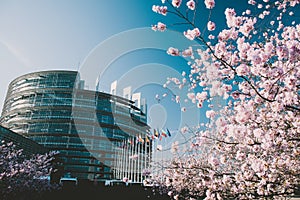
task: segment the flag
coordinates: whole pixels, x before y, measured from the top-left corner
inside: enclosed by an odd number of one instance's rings
[[[158,139],[160,135],[160,134],[158,130],[156,129],[154,129],[154,134]]]
[[[128,138],[128,142],[131,146],[133,143],[133,141],[129,139]]]
[[[144,139],[139,135],[138,138],[138,142],[144,143]]]
[[[161,134],[162,136],[167,137],[167,135],[163,129],[161,132]]]
[[[170,138],[171,134],[168,128],[167,129],[167,133]]]
[[[147,144],[148,143],[150,142],[150,141],[147,135],[145,139]]]
[[[151,135],[151,139],[154,140],[155,138],[155,136],[153,135]]]

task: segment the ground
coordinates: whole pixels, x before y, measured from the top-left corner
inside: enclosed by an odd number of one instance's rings
[[[42,195],[41,199],[46,200],[67,200],[72,199],[70,200],[75,200],[102,199],[99,197],[107,197],[104,199],[108,199],[112,200],[117,199],[147,200],[169,200],[170,198],[166,195],[162,195],[157,191],[153,190],[153,188],[149,187],[144,187],[140,185],[128,186],[103,186],[85,185],[87,186],[66,187],[54,192],[49,192]]]

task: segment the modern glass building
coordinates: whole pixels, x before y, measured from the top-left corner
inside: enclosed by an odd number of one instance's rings
[[[64,164],[64,172],[83,180],[103,181],[103,180],[119,178],[120,172],[120,162],[128,162],[128,158],[134,153],[139,155],[139,167],[135,167],[134,169],[126,168],[127,174],[135,174],[135,181],[141,182],[143,178],[142,171],[149,166],[151,158],[151,145],[145,142],[137,142],[133,145],[140,145],[134,152],[130,152],[122,147],[122,143],[129,138],[146,138],[146,134],[149,129],[145,112],[136,106],[135,102],[129,99],[101,92],[88,90],[84,90],[84,81],[80,79],[79,73],[75,71],[66,71],[58,70],[56,71],[44,71],[27,74],[17,78],[10,83],[2,112],[0,123],[7,128],[32,140],[51,150],[59,150],[61,159]]]

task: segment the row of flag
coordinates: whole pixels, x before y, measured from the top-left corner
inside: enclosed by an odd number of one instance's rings
[[[163,130],[163,129],[161,130],[157,129],[153,129],[153,130],[152,134],[151,131],[148,131],[147,135],[144,137],[143,137],[140,135],[136,136],[136,138],[128,138],[127,141],[128,144],[133,145],[135,143],[149,143],[153,140],[159,139],[160,141],[164,138],[169,137],[171,137],[171,133],[170,133],[169,129]]]
[[[151,134],[150,130],[144,139],[139,135],[137,139],[137,141],[142,143],[146,142],[148,143],[152,140],[153,140],[157,139],[162,140],[163,137],[171,137],[171,134],[168,128],[166,130],[160,129],[162,130],[157,129],[153,129],[153,131]]]
[[[166,131],[162,129],[160,132],[158,129],[154,129],[153,134],[151,134],[151,138],[154,139],[155,139],[159,138],[161,141],[162,137],[171,137],[171,134],[168,128],[167,127]]]

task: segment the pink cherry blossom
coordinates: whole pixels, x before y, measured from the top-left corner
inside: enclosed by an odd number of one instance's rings
[[[204,2],[207,9],[211,9],[215,7],[215,1],[213,0],[205,0]]]
[[[180,142],[176,141],[172,143],[171,150],[172,153],[177,153],[179,149],[179,143]]]
[[[248,4],[255,5],[256,3],[256,1],[254,0],[248,0]]]
[[[285,59],[286,57],[287,59],[288,53],[288,49],[286,47],[282,46],[278,46],[276,49],[276,54],[278,55],[278,59],[281,60]]]
[[[243,64],[239,65],[236,69],[236,71],[237,75],[241,76],[245,76],[249,74],[250,71],[248,66],[246,64]]]
[[[204,91],[200,93],[199,92],[196,94],[196,98],[198,101],[202,101],[202,102],[207,99],[208,93]]]
[[[159,14],[166,16],[167,12],[167,6],[163,6],[153,5],[152,7],[152,11]]]
[[[239,31],[247,37],[248,37],[250,32],[254,29],[254,25],[256,22],[257,21],[255,17],[254,19],[249,19],[240,27]]]
[[[210,21],[207,23],[207,28],[210,32],[211,31],[215,30],[216,26],[214,22]]]
[[[157,30],[162,32],[166,30],[166,25],[164,23],[158,22],[158,24],[157,25],[153,25],[152,28],[152,30],[157,31]]]
[[[234,9],[230,8],[226,8],[225,13],[226,20],[228,28],[229,27],[230,28],[235,26],[236,13]]]
[[[167,52],[169,55],[175,56],[179,56],[179,50],[175,48],[171,47],[170,47]]]
[[[186,4],[189,9],[191,10],[195,10],[195,1],[193,0],[189,0]]]
[[[189,47],[189,48],[183,51],[182,54],[183,57],[192,57],[193,55],[193,51],[192,47]]]
[[[166,25],[164,23],[158,22],[157,27],[158,30],[162,32],[166,30]]]
[[[180,96],[176,96],[175,99],[176,103],[179,103],[180,101]]]
[[[182,0],[172,0],[172,5],[177,8],[179,8],[182,2]]]
[[[206,112],[206,117],[211,119],[214,118],[215,114],[216,115],[215,111],[211,110],[207,111]]]
[[[185,126],[181,128],[181,132],[183,133],[187,133],[189,129],[187,128],[189,127]]]
[[[215,38],[215,36],[211,34],[208,36],[208,39],[212,39],[211,40]]]
[[[195,38],[200,36],[200,32],[198,28],[194,28],[193,30],[188,29],[188,30],[184,32],[184,36],[190,40],[194,40]]]
[[[218,166],[219,164],[219,160],[217,158],[213,157],[212,156],[209,160],[209,163],[213,166]]]

